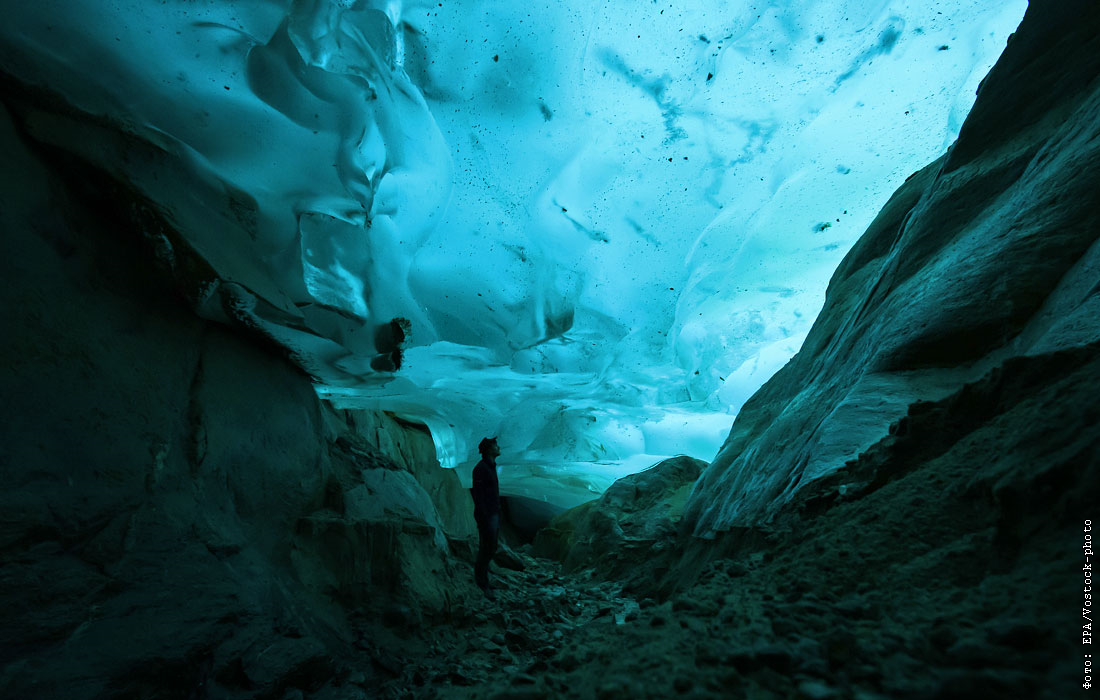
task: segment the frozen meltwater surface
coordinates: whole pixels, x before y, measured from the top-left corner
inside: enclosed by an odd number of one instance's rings
[[[195,305],[207,317],[245,322],[288,347],[338,405],[381,407],[431,426],[441,462],[467,478],[481,436],[500,434],[503,489],[568,505],[623,475],[679,452],[711,460],[742,403],[796,352],[820,308],[830,273],[901,181],[947,149],[972,104],[975,90],[1022,16],[1026,2],[855,0],[848,2],[439,1],[402,3],[353,0],[44,0],[7,4],[0,39],[4,69],[26,83],[49,86],[77,109],[121,125],[167,158],[99,146],[93,138],[69,145],[160,204],[213,271]],[[377,333],[396,317],[409,320],[402,368],[393,373],[392,344]]]

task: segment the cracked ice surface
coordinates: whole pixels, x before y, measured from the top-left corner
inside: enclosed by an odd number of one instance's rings
[[[180,161],[217,196],[198,198],[140,158],[107,165],[171,212],[184,235],[217,272],[197,308],[212,318],[235,314],[290,348],[320,381],[319,392],[343,405],[381,407],[429,423],[443,465],[470,467],[482,435],[500,434],[504,489],[569,505],[602,490],[615,478],[678,452],[711,460],[742,403],[797,350],[821,305],[831,271],[902,180],[946,150],[972,103],[975,90],[1024,12],[1024,0],[777,2],[376,2],[346,0],[130,1],[47,0],[10,7],[2,36],[5,68],[27,81],[48,84],[81,110],[114,119]],[[396,316],[411,322],[401,370],[389,373],[376,329]]]

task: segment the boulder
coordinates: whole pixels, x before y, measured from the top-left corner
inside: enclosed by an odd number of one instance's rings
[[[646,470],[617,480],[600,498],[570,509],[552,519],[550,524],[536,535],[533,551],[536,555],[562,560],[567,570],[573,571],[599,564],[602,574],[607,575],[647,556],[656,548],[662,548],[677,532],[682,510],[693,484],[706,463],[687,456],[677,456],[663,461]]]
[[[476,525],[473,519],[473,504],[468,490],[462,487],[455,470],[443,468],[437,459],[434,441],[429,429],[423,424],[404,420],[388,412],[351,409],[345,409],[338,412],[349,432],[361,437],[395,462],[398,467],[412,474],[431,498],[447,536],[456,540],[465,540],[477,537]]]

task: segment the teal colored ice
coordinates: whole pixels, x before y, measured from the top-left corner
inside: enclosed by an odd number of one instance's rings
[[[4,64],[25,82],[51,85],[75,108],[118,123],[186,169],[186,177],[147,152],[122,158],[91,139],[81,153],[128,181],[164,209],[216,274],[195,307],[211,319],[238,314],[288,348],[337,404],[382,407],[431,426],[441,462],[467,475],[482,436],[500,435],[503,490],[569,505],[599,492],[615,478],[677,453],[712,460],[742,403],[796,352],[820,308],[831,272],[903,179],[941,154],[954,139],[979,84],[1023,14],[1026,2],[959,1],[595,2],[236,0],[230,2],[45,0],[5,4]],[[397,317],[410,327],[399,371],[385,371],[375,330]],[[202,194],[178,183],[205,182]]]

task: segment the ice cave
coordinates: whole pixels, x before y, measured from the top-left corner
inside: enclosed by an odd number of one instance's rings
[[[1100,5],[1096,0],[511,1],[507,0],[1,0],[0,95],[3,371],[0,375],[0,697],[22,700],[217,700],[773,698],[840,699],[1064,698],[1092,686],[1092,522],[1100,471]]]

